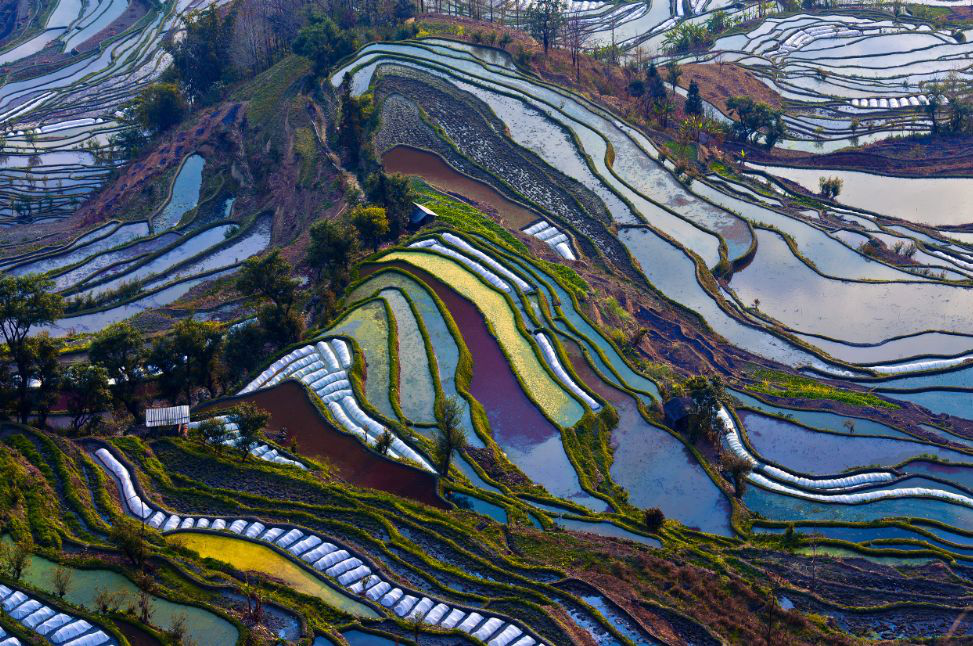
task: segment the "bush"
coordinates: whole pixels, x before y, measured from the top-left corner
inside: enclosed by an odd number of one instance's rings
[[[650,533],[656,533],[660,530],[664,523],[665,519],[664,513],[658,508],[645,509],[643,516],[643,521],[646,528]]]
[[[155,133],[159,133],[167,130],[182,121],[187,111],[187,105],[180,89],[177,85],[170,83],[155,83],[144,89],[137,99],[135,112],[137,120],[142,127]]]
[[[819,178],[820,195],[828,199],[834,199],[839,195],[843,186],[843,180],[838,177],[833,177],[827,178],[823,176]]]

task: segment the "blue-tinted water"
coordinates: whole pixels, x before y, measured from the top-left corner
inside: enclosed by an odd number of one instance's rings
[[[505,524],[507,521],[507,516],[506,512],[502,507],[477,497],[457,492],[451,492],[447,495],[447,499],[453,502],[463,509],[468,509],[491,518],[499,523]]]

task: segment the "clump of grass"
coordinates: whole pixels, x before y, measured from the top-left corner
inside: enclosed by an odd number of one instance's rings
[[[547,273],[555,276],[563,287],[574,293],[575,297],[582,301],[585,300],[590,293],[590,287],[586,281],[570,267],[547,261],[538,259],[537,261]]]
[[[296,129],[294,133],[294,147],[300,158],[301,167],[300,178],[300,183],[305,185],[309,182],[315,167],[317,159],[317,149],[314,132],[308,127],[302,127]]]
[[[247,117],[251,124],[263,125],[274,116],[281,99],[285,95],[287,90],[309,71],[310,65],[307,59],[293,55],[286,57],[270,68],[257,76],[234,93],[234,98],[238,100],[246,100],[250,101],[247,113]]]
[[[458,230],[481,235],[491,240],[499,242],[521,253],[527,253],[527,248],[524,244],[500,225],[489,218],[474,207],[436,192],[429,188],[421,190],[419,201],[425,206],[435,212],[439,221]]]
[[[624,323],[628,322],[632,319],[632,315],[626,310],[622,306],[614,296],[609,296],[602,301],[603,307],[603,311],[619,323]]]
[[[819,399],[830,400],[863,407],[896,409],[900,406],[881,399],[873,394],[846,390],[827,385],[811,378],[768,369],[761,369],[752,374],[758,382],[746,386],[747,390],[774,396],[804,399]]]

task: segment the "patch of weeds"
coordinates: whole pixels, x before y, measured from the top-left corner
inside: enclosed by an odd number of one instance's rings
[[[458,230],[481,235],[487,238],[501,243],[521,253],[528,253],[527,248],[523,243],[500,225],[479,211],[474,207],[424,187],[421,191],[419,201],[425,206],[435,212],[439,221]]]
[[[749,391],[782,397],[806,399],[825,399],[864,407],[898,409],[898,405],[885,401],[873,394],[846,390],[827,385],[811,378],[768,369],[762,369],[755,372],[753,376],[758,382],[745,387]]]

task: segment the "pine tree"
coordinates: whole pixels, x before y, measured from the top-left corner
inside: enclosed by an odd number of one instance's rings
[[[703,112],[703,107],[702,100],[699,93],[699,88],[694,79],[690,83],[685,104],[685,111],[687,115],[693,115],[702,116]]]

